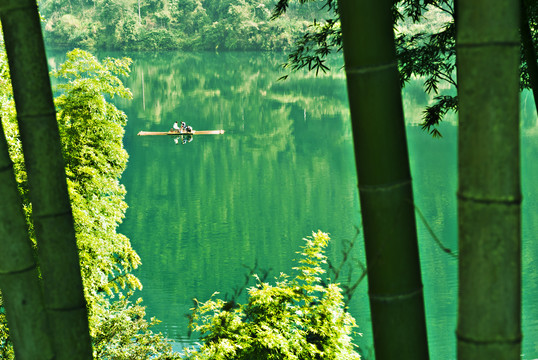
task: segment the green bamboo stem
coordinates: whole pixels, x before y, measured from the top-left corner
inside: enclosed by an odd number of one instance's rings
[[[39,263],[43,281],[45,305],[49,316],[51,329],[54,336],[54,348],[56,359],[91,359],[92,353],[85,299],[84,299],[74,227],[67,187],[59,134],[58,130],[40,24],[35,0],[1,0],[0,5],[0,12],[13,87],[19,127],[29,184],[29,196],[32,203],[34,225],[37,239]]]
[[[423,296],[412,189],[398,70],[395,50],[391,8],[393,1],[339,0],[339,7],[342,29],[347,83],[352,122],[363,228],[365,241],[371,314],[376,359],[429,359]]]
[[[470,0],[460,2],[458,9],[457,56],[459,104],[458,163],[459,181],[458,200],[459,262],[459,302],[457,336],[458,359],[520,359],[521,341],[521,208],[519,142],[519,64],[520,60],[519,13],[520,3],[497,0]]]
[[[0,287],[3,296],[16,358],[21,359],[53,359],[52,343],[43,301],[43,296],[31,243],[29,239],[21,201],[13,171],[13,165],[9,157],[7,144],[0,121],[0,198],[2,202],[0,209]]]

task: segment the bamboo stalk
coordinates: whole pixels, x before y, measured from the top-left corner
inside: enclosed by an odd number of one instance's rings
[[[54,348],[56,359],[92,359],[92,352],[85,301],[83,291],[73,220],[67,188],[64,165],[50,82],[37,7],[35,0],[1,0],[0,5],[0,12],[14,93],[18,121],[29,185],[29,195],[33,210],[33,219],[36,235],[40,268],[43,280],[45,305],[49,316],[51,330],[54,335]]]
[[[458,9],[457,60],[459,92],[458,167],[459,297],[457,336],[458,359],[520,359],[521,340],[521,204],[519,142],[519,68],[520,58],[519,15],[520,3],[515,1],[510,2],[498,0],[470,0],[460,2]]]
[[[0,122],[0,198],[2,202],[0,209],[0,284],[16,358],[21,359],[53,359],[52,342],[43,301],[43,295],[38,272],[31,243],[29,239],[21,201],[13,171],[13,165],[9,157],[7,145],[2,127]]]
[[[367,260],[369,292],[376,360],[395,359],[429,359],[421,276],[412,189],[398,70],[395,50],[391,8],[393,0],[341,0],[338,1],[342,28],[345,63],[359,185],[359,191]]]

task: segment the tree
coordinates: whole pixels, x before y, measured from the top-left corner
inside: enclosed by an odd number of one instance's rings
[[[89,302],[90,318],[92,318],[94,309],[93,302],[103,293],[112,294],[126,287],[136,289],[141,287],[138,279],[131,274],[131,270],[139,266],[140,260],[125,236],[116,233],[116,228],[123,218],[127,206],[124,201],[125,189],[119,180],[126,166],[128,156],[123,146],[124,127],[127,119],[125,114],[108,101],[105,96],[131,98],[130,90],[123,86],[117,75],[128,75],[130,59],[112,59],[108,58],[101,62],[87,52],[76,49],[67,54],[67,60],[52,74],[61,81],[56,90],[63,92],[55,99],[58,110],[58,121],[69,189],[74,215],[78,247],[81,259],[85,293]]]
[[[521,208],[519,142],[519,80],[520,42],[518,30],[519,24],[519,3],[515,2],[475,0],[460,2],[458,10],[457,60],[459,91],[458,169],[459,175],[458,204],[459,261],[458,359],[519,359],[521,348]]]
[[[60,148],[60,142],[41,31],[40,22],[35,1],[31,0],[13,2],[7,0],[0,3],[0,15],[3,27],[5,43],[10,69],[14,96],[28,179],[29,197],[32,204],[32,217],[38,248],[39,267],[44,291],[44,299],[50,328],[53,335],[53,350],[57,359],[83,359],[92,357],[85,300],[83,293],[73,220],[65,178],[64,164]]]
[[[377,359],[428,359],[428,351],[423,296],[414,212],[413,197],[400,89],[400,85],[392,25],[391,1],[358,1],[342,0],[338,2],[342,31],[344,56],[358,176],[360,201],[365,243],[374,344]]]

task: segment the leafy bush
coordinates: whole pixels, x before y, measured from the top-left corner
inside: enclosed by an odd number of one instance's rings
[[[129,296],[124,296],[120,294],[119,299],[113,302],[109,301],[105,297],[101,297],[101,305],[94,319],[94,329],[93,342],[95,359],[132,360],[138,359],[167,360],[181,359],[179,354],[173,352],[170,342],[160,333],[156,334],[152,332],[151,327],[159,322],[154,318],[146,320],[145,306],[141,305],[142,299],[140,298],[134,303],[129,300]]]
[[[323,285],[321,275],[326,272],[322,267],[326,262],[324,250],[329,240],[328,234],[319,231],[306,239],[306,243],[302,250],[298,266],[293,268],[297,273],[293,279],[282,272],[276,280],[276,285],[270,285],[256,276],[257,284],[248,290],[249,298],[247,304],[237,304],[212,297],[204,303],[198,303],[193,310],[192,327],[201,334],[201,344],[199,348],[185,349],[186,359],[280,359],[360,359],[359,354],[354,351],[355,346],[352,341],[352,330],[357,326],[353,317],[346,311],[340,287],[336,284]]]

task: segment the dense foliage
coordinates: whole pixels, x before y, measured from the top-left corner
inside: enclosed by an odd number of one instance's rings
[[[127,206],[124,200],[125,188],[118,182],[127,162],[127,154],[123,148],[122,141],[126,116],[106,99],[116,95],[129,98],[131,95],[116,75],[126,75],[129,70],[130,59],[107,59],[101,62],[87,52],[75,50],[67,54],[67,61],[53,73],[61,82],[57,89],[63,93],[56,99],[59,127],[62,140],[67,179],[73,212],[85,295],[87,303],[95,358],[107,359],[159,358],[172,356],[170,346],[160,335],[153,334],[149,328],[154,321],[145,321],[145,309],[138,300],[133,303],[122,292],[130,293],[135,289],[141,288],[141,284],[131,272],[141,261],[127,238],[115,231],[123,217]],[[5,56],[3,52],[0,57],[2,120],[10,148],[10,155],[14,163],[16,175],[25,204],[26,213],[31,233],[31,205],[25,195],[27,191],[26,176],[19,138],[15,112]],[[2,358],[8,359],[12,356],[5,316],[0,313],[0,341]]]
[[[127,0],[39,0],[40,11],[44,18],[45,38],[51,46],[75,46],[89,49],[100,48],[107,48],[137,50],[152,50],[187,49],[194,50],[217,49],[240,50],[279,50],[291,48],[296,34],[307,26],[307,19],[315,12],[316,6],[295,9],[290,15],[276,21],[270,21],[271,11],[275,0],[242,0],[238,1],[222,0]]]
[[[328,234],[319,231],[307,239],[302,251],[298,266],[293,269],[298,273],[292,278],[282,272],[273,286],[256,276],[257,284],[249,289],[249,298],[247,304],[237,304],[233,301],[227,301],[212,298],[203,303],[196,303],[193,314],[193,328],[202,334],[202,345],[198,348],[185,351],[189,359],[331,359],[361,359],[352,341],[352,331],[356,326],[354,318],[346,311],[341,290],[337,284],[325,282],[323,265],[327,261],[323,251],[329,240]]]

